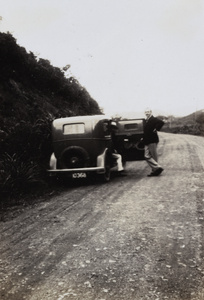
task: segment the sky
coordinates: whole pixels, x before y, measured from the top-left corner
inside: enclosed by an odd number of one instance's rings
[[[48,59],[53,66],[61,68],[70,64],[67,76],[74,76],[80,83],[98,103],[105,113],[123,115],[130,113],[134,114],[143,112],[148,107],[152,109],[153,113],[163,113],[167,115],[183,116],[204,108],[204,0],[51,0],[0,0],[0,32],[11,32],[18,44],[29,52],[33,52],[38,58]]]

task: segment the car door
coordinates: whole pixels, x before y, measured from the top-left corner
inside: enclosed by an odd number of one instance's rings
[[[144,160],[144,145],[142,139],[143,139],[144,129],[145,119],[140,118],[142,119],[135,119],[121,120],[117,121],[117,125],[118,129],[116,136],[117,136],[117,150],[122,156],[123,157],[123,161],[127,161]]]

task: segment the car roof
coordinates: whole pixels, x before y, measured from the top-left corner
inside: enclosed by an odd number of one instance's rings
[[[96,122],[98,121],[103,120],[110,120],[111,118],[106,115],[87,115],[85,116],[76,116],[61,118],[55,119],[53,122],[56,124],[73,123],[76,122],[97,121]]]

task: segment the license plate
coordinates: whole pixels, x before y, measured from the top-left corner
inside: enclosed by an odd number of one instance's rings
[[[87,176],[87,174],[83,172],[76,172],[78,173],[73,173],[72,176],[72,178],[86,178]]]

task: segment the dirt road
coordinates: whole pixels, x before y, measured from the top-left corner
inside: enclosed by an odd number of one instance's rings
[[[146,177],[150,170],[145,161],[136,162],[127,164],[128,177],[114,177],[109,184],[102,184],[98,182],[69,187],[59,196],[55,196],[31,209],[27,208],[16,218],[0,223],[0,300],[7,300],[42,300],[60,300],[64,299],[97,300],[148,300],[177,300],[204,300],[204,294],[204,154],[204,138],[200,137],[160,133],[159,160],[165,171],[158,177]]]

